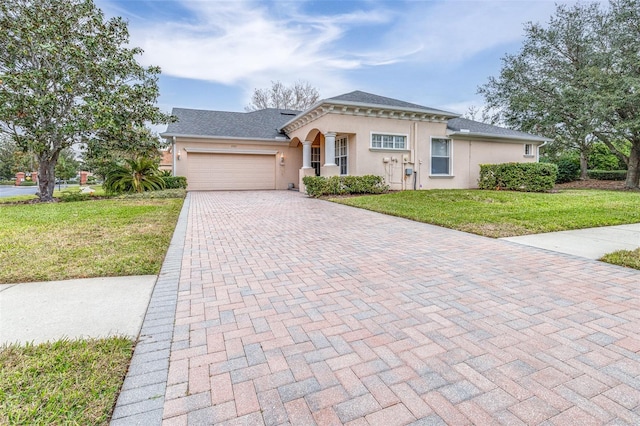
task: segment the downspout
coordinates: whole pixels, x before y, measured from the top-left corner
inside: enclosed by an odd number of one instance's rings
[[[540,158],[540,148],[544,147],[548,142],[549,141],[546,141],[542,144],[537,146],[536,155],[536,162],[539,162]]]
[[[177,158],[176,147],[176,138],[174,135],[172,138],[172,174],[175,178],[176,174],[176,162]]]
[[[419,177],[419,164],[418,135],[418,123],[414,121],[414,158],[412,158],[413,162],[414,172],[414,190],[416,190],[417,185],[417,181]]]

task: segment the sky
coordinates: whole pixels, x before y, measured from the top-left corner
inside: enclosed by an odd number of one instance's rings
[[[264,1],[242,0],[95,0],[107,17],[122,16],[129,24],[131,46],[141,47],[144,51],[138,61],[145,66],[156,65],[161,67],[159,108],[167,112],[176,107],[230,111],[244,111],[255,88],[269,88],[274,80],[289,85],[299,80],[308,82],[318,90],[322,99],[358,90],[463,114],[472,106],[480,107],[484,102],[476,90],[491,76],[499,75],[502,57],[519,51],[526,22],[547,22],[555,10],[555,1],[495,0],[421,0],[328,0]]]

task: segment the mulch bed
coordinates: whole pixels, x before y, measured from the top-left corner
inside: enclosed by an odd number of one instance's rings
[[[584,180],[580,180],[572,182],[557,184],[554,186],[554,190],[569,189],[589,189],[612,190],[631,190],[624,187],[624,181],[601,180],[589,179]]]

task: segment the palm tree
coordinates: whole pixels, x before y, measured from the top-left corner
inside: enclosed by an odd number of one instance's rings
[[[125,164],[114,166],[107,174],[103,186],[108,194],[117,194],[125,192],[135,192],[140,193],[144,191],[163,189],[165,185],[159,171],[157,163],[153,160],[148,158],[140,158],[136,159],[126,159]]]

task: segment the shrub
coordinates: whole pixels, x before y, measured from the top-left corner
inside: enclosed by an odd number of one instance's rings
[[[0,185],[15,185],[15,181],[9,180],[0,180]]]
[[[579,159],[575,156],[562,156],[556,163],[558,170],[556,181],[555,183],[562,183],[571,182],[577,180],[580,175],[580,164]]]
[[[555,164],[543,163],[503,163],[501,164],[486,164],[480,165],[480,176],[478,180],[478,185],[480,189],[510,190],[528,192],[543,192],[552,189],[557,177],[558,168]]]
[[[35,182],[30,180],[26,180],[22,182],[21,181],[20,186],[35,186],[38,184]]]
[[[618,170],[620,167],[620,159],[616,155],[611,153],[610,149],[602,142],[597,142],[592,145],[588,159],[588,168],[594,170]]]
[[[602,180],[606,180],[623,181],[626,179],[627,171],[625,170],[588,170],[587,174],[589,178],[593,179]]]
[[[157,164],[153,159],[143,158],[137,159],[126,159],[124,165],[115,165],[108,171],[104,182],[103,187],[108,195],[119,194],[126,192],[135,192],[140,193],[144,191],[164,189],[164,181],[160,175]]]
[[[66,190],[61,193],[59,200],[62,202],[73,202],[86,201],[92,199],[94,196],[90,193],[84,193],[80,191],[76,190]]]
[[[163,174],[161,177],[163,179],[166,189],[186,189],[187,183],[186,177],[182,176],[170,176],[172,175],[167,176]]]
[[[310,176],[303,177],[303,182],[306,188],[306,192],[309,196],[316,197],[327,195],[362,194],[380,194],[388,191],[389,187],[384,182],[384,180],[381,176],[369,175],[363,176],[333,176],[328,178],[324,177]]]

